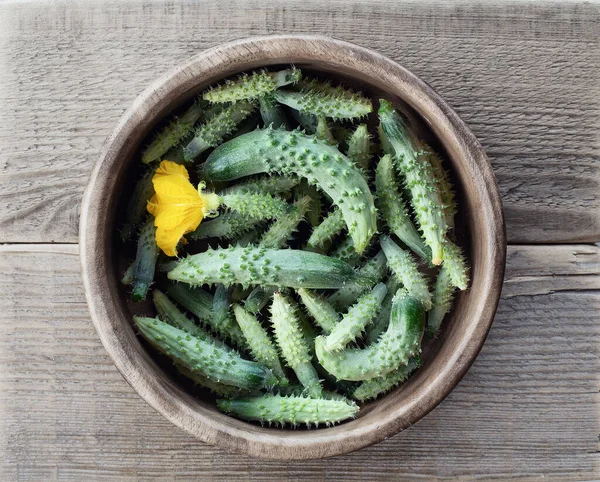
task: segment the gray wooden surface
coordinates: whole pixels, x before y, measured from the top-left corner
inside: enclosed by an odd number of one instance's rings
[[[0,2],[0,200],[0,285],[0,480],[219,480],[230,481],[357,480],[600,480],[600,248],[592,244],[600,241],[600,7],[599,3],[409,2],[331,0],[142,2]],[[485,146],[493,164],[503,197],[510,241],[506,281],[496,320],[481,354],[462,382],[439,407],[415,426],[381,444],[350,455],[329,460],[288,463],[267,462],[229,453],[196,441],[158,416],[122,379],[103,350],[89,318],[81,286],[76,241],[79,201],[92,165],[104,139],[133,98],[158,75],[200,50],[227,40],[261,33],[324,33],[376,49],[402,63],[436,88],[461,114]]]

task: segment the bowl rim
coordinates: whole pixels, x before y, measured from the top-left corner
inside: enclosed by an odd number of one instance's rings
[[[375,51],[343,41],[320,35],[273,35],[247,38],[218,45],[195,55],[160,78],[142,92],[123,115],[105,142],[93,170],[83,198],[80,223],[80,261],[85,293],[93,323],[105,348],[123,377],[144,400],[173,423],[204,441],[258,457],[285,460],[327,457],[354,451],[392,436],[416,422],[436,407],[455,387],[477,357],[491,326],[501,291],[506,255],[505,225],[500,195],[491,165],[477,139],[452,108],[428,84],[394,61]],[[172,103],[165,98],[180,98],[201,78],[213,81],[255,65],[298,63],[323,61],[341,68],[346,64],[369,67],[370,73],[393,87],[392,91],[410,105],[424,119],[439,138],[467,160],[472,175],[480,182],[483,214],[491,221],[482,226],[487,262],[493,267],[484,278],[486,300],[481,302],[480,317],[469,334],[453,351],[453,358],[445,361],[445,370],[426,386],[419,387],[410,404],[394,408],[382,418],[367,425],[345,430],[326,429],[310,432],[310,437],[300,434],[292,437],[279,430],[264,430],[248,425],[241,428],[227,421],[228,416],[220,416],[199,408],[193,398],[180,390],[163,374],[148,369],[156,366],[149,356],[131,348],[133,330],[122,323],[124,314],[116,291],[109,281],[109,269],[103,262],[110,251],[111,236],[107,236],[105,226],[106,214],[112,207],[108,196],[117,166],[122,162],[119,153],[135,145],[136,129],[146,126]]]

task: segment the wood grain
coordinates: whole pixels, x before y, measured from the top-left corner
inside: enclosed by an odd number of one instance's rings
[[[4,208],[0,216],[0,242],[76,242],[79,201],[91,169],[106,136],[138,93],[158,76],[199,51],[225,41],[251,35],[278,33],[323,33],[378,50],[405,65],[430,84],[459,112],[482,142],[493,163],[505,204],[509,241],[528,243],[600,241],[600,141],[597,135],[600,124],[600,8],[599,4],[543,3],[532,5],[498,2],[486,4],[441,1],[401,3],[379,1],[255,0],[160,2],[117,2],[111,0],[88,2],[2,2],[0,6],[0,193]]]
[[[505,480],[536,481],[597,480],[600,476],[600,381],[597,375],[600,369],[600,292],[589,290],[597,286],[600,248],[587,246],[509,247],[508,278],[528,272],[546,276],[559,275],[562,281],[553,294],[540,294],[535,275],[521,283],[523,295],[502,300],[489,338],[471,370],[449,397],[434,411],[415,426],[382,443],[347,456],[318,461],[286,462],[260,461],[203,444],[173,426],[140,399],[117,372],[100,343],[89,318],[80,279],[76,246],[0,246],[0,401],[0,479],[29,481],[50,480],[94,480],[323,481]],[[573,291],[571,282],[583,271],[593,278],[583,292]]]

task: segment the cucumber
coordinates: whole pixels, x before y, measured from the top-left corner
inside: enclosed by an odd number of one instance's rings
[[[259,98],[259,108],[264,127],[273,126],[271,127],[278,128],[289,129],[287,118],[283,109],[275,100],[272,95],[268,94]]]
[[[379,339],[376,343],[370,345],[363,349],[351,348],[338,352],[332,353],[325,350],[326,339],[322,336],[318,337],[315,342],[316,355],[319,361],[324,368],[338,379],[356,381],[360,381],[383,376],[407,363],[409,359],[419,353],[424,329],[425,317],[425,312],[421,303],[417,300],[409,296],[401,289],[396,295],[393,301],[388,329]]]
[[[366,124],[360,124],[351,135],[348,141],[347,156],[358,166],[366,171],[369,167],[371,158],[371,142],[369,133]]]
[[[374,343],[379,337],[388,328],[393,298],[401,285],[401,284],[393,274],[386,282],[387,292],[386,296],[383,301],[381,310],[375,318],[372,323],[367,326],[365,337],[365,342],[368,344]]]
[[[336,206],[334,209],[328,213],[326,217],[314,228],[307,243],[310,248],[324,248],[328,242],[329,242],[343,230],[346,226],[342,212]]]
[[[213,381],[247,390],[268,389],[277,384],[277,379],[269,369],[258,363],[243,359],[239,354],[193,336],[158,319],[134,316],[135,324],[142,336],[156,348],[173,359],[177,363],[193,373],[199,372]]]
[[[396,369],[381,377],[366,380],[359,385],[353,392],[353,397],[357,400],[363,402],[376,398],[380,395],[389,391],[393,388],[406,380],[415,370],[421,366],[421,359],[417,356],[409,360],[407,364]]]
[[[329,334],[341,320],[341,316],[326,299],[312,291],[302,288],[297,290],[302,302],[309,313],[325,334]]]
[[[149,288],[154,279],[157,258],[160,250],[156,244],[155,237],[156,230],[153,219],[149,219],[141,228],[138,240],[136,258],[133,273],[133,288],[131,297],[133,301],[137,302],[145,299]]]
[[[316,131],[315,134],[317,138],[321,140],[330,145],[338,145],[332,133],[329,125],[325,116],[323,115],[318,116]]]
[[[323,190],[340,209],[358,253],[362,253],[377,229],[376,214],[373,197],[363,176],[351,161],[335,148],[326,144],[314,137],[295,131],[276,130],[268,128],[243,135],[221,145],[210,154],[204,166],[204,175],[207,180],[216,181],[228,181],[259,173],[279,172],[285,175],[299,175]]]

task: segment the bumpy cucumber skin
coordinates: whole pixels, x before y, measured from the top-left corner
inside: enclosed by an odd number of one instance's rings
[[[341,240],[337,246],[330,254],[331,257],[338,259],[348,264],[353,267],[357,265],[359,261],[361,256],[355,251],[353,241],[351,237],[346,237]]]
[[[377,229],[376,214],[373,197],[365,180],[361,173],[347,157],[340,153],[337,149],[299,131],[288,131],[269,129],[262,129],[239,137],[221,145],[210,154],[204,166],[204,175],[207,180],[218,181],[228,181],[263,172],[279,172],[285,175],[300,175],[324,191],[341,210],[358,253],[362,253]]]
[[[286,212],[288,205],[285,201],[280,198],[272,196],[268,194],[256,193],[250,193],[246,194],[240,193],[233,193],[219,196],[220,202],[243,216],[258,218],[262,217],[268,219],[277,218]]]
[[[369,167],[371,156],[371,145],[370,136],[366,124],[359,124],[348,140],[347,156],[360,167],[366,171]]]
[[[277,250],[249,246],[244,248],[231,246],[228,248],[210,249],[202,253],[190,256],[180,261],[176,268],[168,273],[168,279],[180,281],[196,286],[219,283],[229,286],[238,282],[244,286],[254,285],[299,288],[316,288],[329,289],[338,288],[355,279],[356,274],[352,268],[341,261],[311,252],[287,249]]]
[[[176,118],[160,132],[156,136],[148,147],[143,151],[141,159],[143,163],[147,164],[160,159],[163,155],[176,145],[193,130],[194,125],[202,115],[207,103],[200,101],[195,103],[178,118]]]
[[[145,218],[147,214],[147,204],[154,194],[154,187],[152,181],[155,169],[147,169],[142,176],[136,183],[128,203],[126,210],[126,221],[124,226],[120,231],[121,239],[125,241],[129,240],[133,234],[137,231]]]
[[[305,216],[310,225],[314,227],[320,223],[322,208],[321,194],[313,186],[308,183],[307,179],[302,179],[298,185],[294,189],[294,195],[295,199],[300,199],[307,196],[311,199],[311,205]]]
[[[285,361],[290,368],[295,372],[301,384],[305,387],[311,396],[319,396],[322,389],[317,373],[311,363],[311,356],[309,347],[301,329],[295,305],[289,298],[278,292],[273,295],[273,302],[271,310],[271,320],[274,330],[275,338]]]
[[[319,326],[325,334],[329,334],[341,319],[341,315],[332,306],[325,298],[312,291],[301,288],[297,290],[303,304],[306,307],[307,311]]]
[[[310,248],[322,248],[343,230],[346,226],[343,215],[339,208],[335,207],[332,211],[329,212],[319,225],[315,227],[307,243]]]
[[[233,307],[235,318],[245,337],[251,353],[254,359],[272,370],[274,375],[279,379],[280,384],[287,384],[289,382],[282,368],[276,348],[268,334],[261,325],[255,316],[245,310],[240,305],[236,304]]]
[[[380,244],[387,259],[389,268],[407,290],[410,296],[420,301],[423,305],[426,311],[432,309],[432,297],[429,291],[426,278],[418,269],[417,265],[410,253],[400,248],[389,236],[382,236],[380,240]]]
[[[216,345],[224,349],[230,349],[226,344],[216,339],[184,314],[177,307],[166,295],[159,290],[154,289],[152,294],[153,298],[153,302],[157,312],[161,319],[173,326],[188,333],[193,336],[199,339]]]
[[[443,257],[443,242],[447,229],[443,209],[443,205],[432,167],[428,159],[419,151],[420,143],[414,136],[404,119],[394,110],[388,101],[380,100],[379,116],[382,129],[390,144],[393,149],[394,159],[405,179],[406,185],[411,193],[411,202],[418,223],[426,243],[432,251],[432,264],[437,265],[441,264]]]
[[[249,312],[253,314],[257,314],[267,305],[273,294],[279,288],[275,287],[264,287],[258,286],[251,291],[244,302],[244,308]]]
[[[237,239],[252,230],[258,225],[264,224],[267,218],[261,217],[258,218],[241,214],[237,212],[226,212],[211,220],[201,222],[197,229],[185,236],[190,240],[196,240],[209,238],[213,237],[217,238],[232,239]]]
[[[447,240],[444,247],[445,256],[444,259],[444,264],[449,274],[453,286],[461,290],[465,290],[467,287],[469,282],[468,269],[465,258],[460,249],[457,245],[448,240]]]
[[[137,246],[137,250],[133,278],[132,300],[136,302],[145,299],[150,285],[153,281],[159,250],[156,244],[155,237],[156,228],[152,219],[150,219],[141,228]]]
[[[247,393],[240,389],[239,388],[223,384],[215,381],[207,377],[199,371],[193,372],[175,362],[175,367],[182,375],[195,383],[208,389],[220,397],[227,398],[232,398],[240,396],[242,394]]]
[[[383,279],[387,270],[387,260],[384,253],[381,251],[372,258],[367,261],[358,271],[356,280],[349,282],[343,287],[331,295],[327,301],[340,310],[345,310],[358,299],[360,295]]]
[[[240,419],[259,422],[263,424],[288,425],[296,426],[303,423],[308,426],[331,425],[356,416],[359,408],[354,402],[341,400],[318,398],[311,398],[300,396],[285,396],[268,394],[260,397],[250,397],[231,400],[217,400],[217,407],[224,412]]]
[[[237,126],[252,113],[255,108],[255,104],[247,101],[240,101],[224,108],[220,112],[209,118],[195,130],[193,139],[184,147],[184,158],[186,162],[190,162],[206,150],[221,143],[225,137],[233,133]]]
[[[426,146],[429,152],[428,159],[432,166],[433,170],[439,189],[442,202],[446,225],[447,225],[449,230],[454,228],[454,217],[457,212],[457,206],[454,191],[447,171],[443,167],[441,158],[428,146]]]
[[[285,113],[283,109],[275,100],[272,95],[268,94],[259,98],[259,104],[260,112],[264,127],[268,127],[271,126],[275,128],[281,128],[288,129],[289,127]]]
[[[200,288],[194,288],[182,283],[169,283],[167,290],[168,295],[184,308],[193,314],[199,319],[201,324],[208,327],[226,340],[230,341],[236,346],[242,348],[246,347],[245,339],[236,322],[230,316],[219,320],[219,323],[213,315],[213,310],[214,300],[212,295]]]
[[[287,207],[286,212],[279,216],[261,238],[259,245],[265,248],[284,248],[304,218],[310,206],[312,200],[308,195],[296,201],[293,205]]]
[[[318,121],[316,130],[315,134],[317,138],[321,140],[330,145],[336,145],[337,143],[331,132],[330,127],[325,116],[322,115],[318,117]]]
[[[381,310],[372,323],[367,326],[365,337],[365,343],[370,344],[376,342],[380,335],[385,332],[389,324],[392,302],[396,293],[401,286],[401,284],[393,274],[386,282],[387,292],[386,296],[381,304],[382,306]]]
[[[329,335],[325,337],[324,349],[328,351],[339,351],[345,348],[347,344],[355,340],[360,336],[366,326],[370,323],[380,310],[384,299],[387,293],[387,286],[383,283],[378,283],[373,290],[362,295],[357,302],[348,311],[334,328]]]
[[[361,402],[376,398],[380,395],[389,391],[404,381],[417,369],[421,366],[421,361],[419,357],[414,357],[409,360],[407,364],[402,366],[382,377],[366,380],[357,387],[353,393],[353,397],[357,400]]]
[[[277,379],[270,370],[258,363],[242,359],[238,353],[223,348],[195,337],[184,331],[174,327],[157,319],[134,316],[135,323],[140,333],[155,347],[170,357],[176,362],[193,373],[200,372],[214,381],[247,390],[255,390],[265,388],[270,388],[277,383]]]
[[[278,72],[268,72],[264,71],[254,72],[250,74],[244,74],[234,81],[228,80],[223,84],[212,88],[203,94],[203,99],[213,103],[218,103],[235,102],[243,100],[253,100],[271,93],[280,87],[294,83],[301,79],[302,75],[300,70],[296,69],[288,69]]]
[[[227,329],[234,331],[233,339],[239,340],[239,332],[235,328],[236,322],[233,318],[231,311],[231,302],[229,289],[222,285],[217,285],[213,298],[212,316],[211,325],[220,327],[219,331],[223,331]]]
[[[309,88],[300,92],[289,90],[278,90],[273,93],[276,100],[280,103],[302,112],[309,113],[318,116],[323,116],[337,120],[362,118],[374,110],[371,101],[358,94],[346,95],[347,91],[333,89],[332,91],[327,92],[320,89]]]
[[[325,338],[321,336],[316,339],[315,344],[316,355],[319,361],[324,368],[338,379],[356,381],[360,381],[383,376],[398,368],[420,352],[420,347],[424,329],[425,313],[421,303],[400,290],[394,299],[390,316],[390,323],[386,332],[381,336],[377,342],[363,349],[348,349],[332,353],[325,350]]]
[[[277,195],[283,197],[295,187],[300,182],[300,178],[294,176],[290,177],[278,176],[272,176],[268,175],[251,179],[245,182],[236,184],[225,189],[218,194],[230,194],[239,193],[244,194],[255,193],[268,194],[273,196]]]
[[[384,155],[378,163],[376,170],[375,182],[377,197],[377,205],[383,218],[386,222],[392,232],[412,250],[425,260],[431,260],[431,252],[425,244],[416,229],[411,219],[407,208],[403,200],[395,178],[393,162],[391,155]]]

